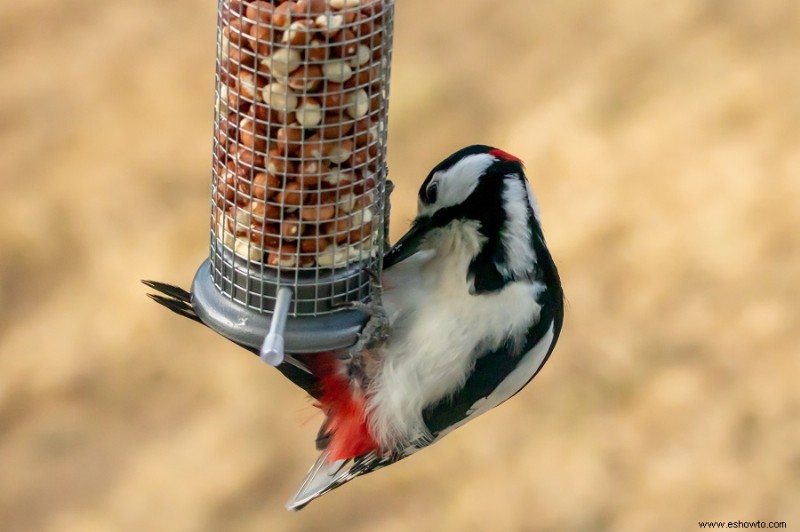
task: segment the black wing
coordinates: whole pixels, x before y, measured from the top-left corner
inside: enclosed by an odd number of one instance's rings
[[[511,398],[536,376],[549,358],[558,340],[563,323],[564,309],[564,297],[557,269],[541,238],[537,238],[536,252],[539,259],[536,278],[546,288],[539,296],[538,301],[541,306],[540,320],[526,332],[524,344],[520,350],[508,344],[479,358],[472,373],[461,390],[449,398],[445,399],[425,412],[424,419],[431,434],[435,437],[448,428],[464,420],[477,402],[489,396],[516,367],[524,354],[533,350],[546,336],[552,325],[553,334],[544,359],[530,378],[504,400]]]

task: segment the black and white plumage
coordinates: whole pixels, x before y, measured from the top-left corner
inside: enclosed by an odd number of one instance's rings
[[[295,510],[352,479],[399,461],[515,395],[538,373],[557,343],[563,320],[563,294],[557,269],[545,243],[537,205],[520,160],[502,151],[477,144],[463,149],[441,162],[428,175],[419,191],[418,214],[411,228],[384,257],[382,304],[391,333],[381,343],[366,342],[371,352],[329,353],[291,357],[277,369],[315,398],[326,415],[317,444],[322,453],[287,508]],[[188,293],[168,285],[148,284],[166,295],[153,298],[181,315],[196,319]]]
[[[492,147],[476,145],[460,150],[432,169],[419,191],[418,214],[409,232],[384,256],[383,303],[392,330],[387,343],[370,355],[376,367],[366,383],[353,393],[363,395],[365,421],[377,448],[363,455],[336,460],[324,451],[288,508],[296,509],[355,477],[393,463],[441,439],[446,434],[515,395],[538,373],[556,344],[563,322],[563,295],[558,272],[544,240],[538,209],[520,160]]]

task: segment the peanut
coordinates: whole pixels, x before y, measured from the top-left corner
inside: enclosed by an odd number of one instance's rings
[[[327,11],[326,0],[299,0],[292,10],[295,15],[303,17],[315,17],[325,13]]]
[[[299,51],[291,48],[279,48],[270,55],[261,60],[261,65],[272,75],[280,80],[287,80],[291,72],[299,68],[302,62],[302,56]]]
[[[315,25],[322,34],[329,38],[335,37],[336,34],[341,30],[345,23],[345,18],[342,14],[326,13],[318,16],[314,21]]]
[[[296,110],[296,119],[299,124],[306,128],[312,128],[318,126],[322,122],[323,118],[322,108],[319,101],[314,98],[309,97],[302,100]]]
[[[307,20],[300,20],[291,23],[284,33],[281,39],[281,43],[286,46],[303,46],[309,43],[313,35],[314,28],[311,22]]]
[[[295,93],[286,85],[278,83],[272,83],[264,87],[262,94],[262,98],[267,105],[272,109],[286,113],[293,111],[298,107],[299,99]]]
[[[250,3],[246,10],[246,17],[254,24],[264,27],[272,23],[273,13],[276,10],[270,2],[258,0]]]
[[[273,10],[272,23],[275,27],[282,29],[288,28],[292,22],[293,18],[293,12],[296,8],[295,2],[291,1],[282,4]]]
[[[298,263],[298,249],[296,245],[288,244],[281,244],[283,245],[272,247],[268,247],[268,256],[267,263],[271,266],[277,266],[291,268],[296,267]]]
[[[384,70],[388,65],[388,55],[383,48],[382,0],[224,0],[218,54],[213,199],[219,210],[211,222],[219,240],[243,259],[283,268],[340,267],[374,255],[378,220],[373,220],[377,171],[382,163],[381,141],[385,139]]]
[[[290,88],[302,92],[308,92],[316,90],[322,82],[323,78],[322,68],[316,65],[309,65],[305,67],[300,66],[289,75],[287,83]]]
[[[325,63],[322,68],[323,76],[328,80],[335,83],[343,83],[350,79],[353,75],[353,71],[349,64],[343,60],[337,60],[335,61],[330,61]]]

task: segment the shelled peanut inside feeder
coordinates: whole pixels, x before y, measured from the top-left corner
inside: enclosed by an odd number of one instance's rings
[[[209,277],[222,299],[266,316],[274,310],[279,287],[292,288],[291,317],[317,317],[338,312],[337,302],[366,300],[370,296],[368,269],[379,272],[385,233],[386,143],[394,0],[345,0],[253,1],[219,0],[216,95],[211,203],[211,246],[207,272],[198,274],[195,284]],[[212,302],[200,301],[200,306],[216,307],[216,295],[205,290]]]
[[[279,3],[226,1],[221,3],[216,138],[214,157],[214,227],[216,236],[238,256],[280,268],[339,267],[374,256],[380,237],[375,208],[378,172],[384,164],[385,152],[387,86],[389,56],[383,29],[383,1],[303,0]]]

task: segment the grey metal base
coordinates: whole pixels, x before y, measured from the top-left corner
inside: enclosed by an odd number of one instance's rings
[[[218,290],[212,279],[210,261],[206,260],[202,263],[195,276],[192,287],[192,304],[200,319],[213,330],[233,341],[256,349],[260,348],[270,328],[271,316],[247,308],[229,299]],[[348,309],[325,315],[314,317],[289,317],[284,334],[286,353],[313,353],[321,351],[348,348],[358,340],[358,334],[367,318],[363,312]]]

